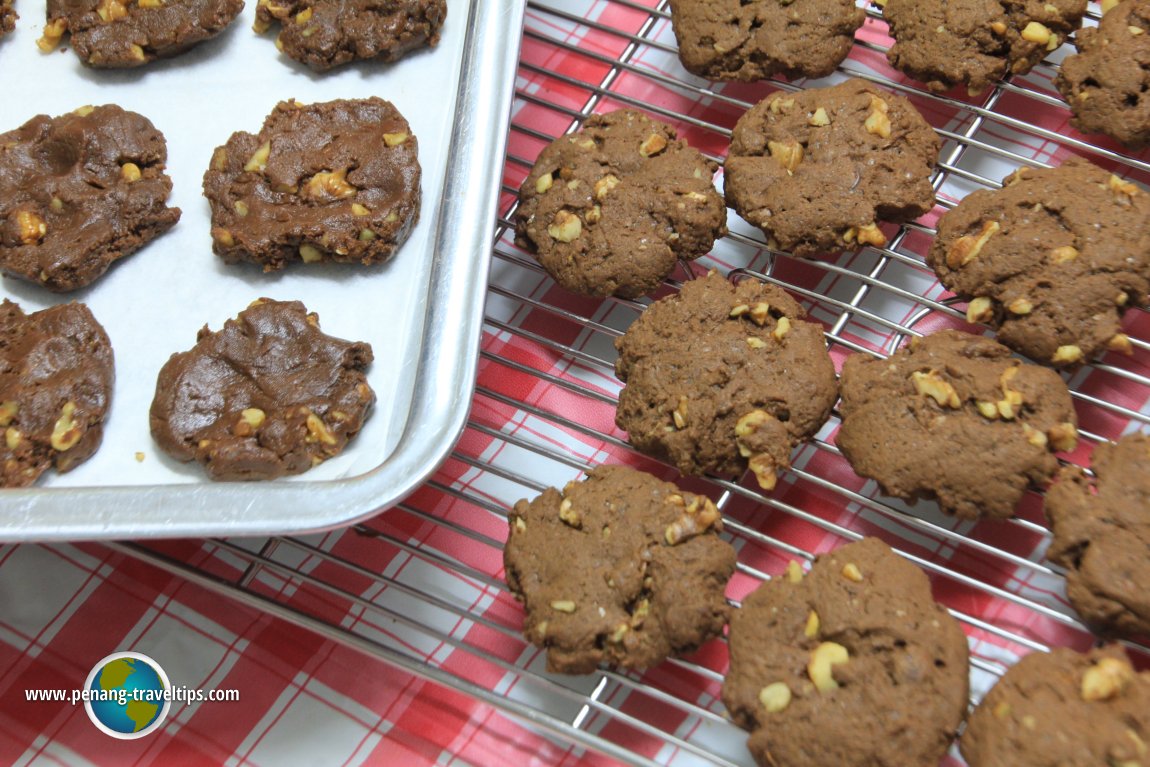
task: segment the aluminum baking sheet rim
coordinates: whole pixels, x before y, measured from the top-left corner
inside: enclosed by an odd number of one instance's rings
[[[411,404],[399,442],[379,466],[357,476],[332,480],[89,487],[5,489],[0,496],[0,541],[12,542],[234,536],[313,532],[351,525],[403,499],[444,461],[464,429],[475,382],[487,280],[519,48],[525,0],[470,0],[456,103],[455,126],[433,232],[433,260],[421,326],[423,331]]]

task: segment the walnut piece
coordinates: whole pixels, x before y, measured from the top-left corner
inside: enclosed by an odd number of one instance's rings
[[[1126,687],[1135,677],[1134,671],[1130,664],[1120,659],[1106,657],[1101,659],[1084,673],[1081,682],[1080,694],[1083,700],[1089,702],[1109,700],[1121,694]]]
[[[888,116],[889,106],[885,100],[871,94],[870,100],[871,110],[863,125],[868,133],[887,140],[891,135],[891,122]]]
[[[21,210],[15,214],[15,221],[20,242],[25,245],[33,245],[39,243],[47,233],[47,226],[45,220],[33,211]]]
[[[808,675],[815,686],[821,692],[825,692],[839,688],[838,684],[833,677],[832,670],[833,666],[847,663],[849,659],[849,651],[843,646],[833,642],[823,642],[812,651],[807,666]]]
[[[990,321],[994,317],[993,306],[993,301],[988,297],[982,296],[973,298],[968,306],[966,314],[967,321],[971,323],[984,323]]]
[[[653,133],[642,142],[639,149],[640,156],[649,157],[657,155],[667,147],[668,143],[665,137],[661,134]]]
[[[763,687],[759,694],[759,700],[766,709],[768,713],[776,713],[785,710],[790,704],[792,697],[792,693],[789,687],[783,682],[776,682]]]
[[[804,153],[803,146],[793,139],[789,139],[785,142],[768,141],[768,149],[770,156],[776,160],[790,174],[801,164]]]
[[[50,437],[50,444],[53,449],[62,452],[69,450],[77,444],[82,436],[84,431],[83,427],[75,422],[74,417],[76,406],[74,402],[68,401],[63,405],[60,415],[55,424]]]
[[[690,502],[685,502],[681,495],[673,494],[665,500],[674,504],[673,499],[678,499],[678,503],[683,509],[679,518],[666,527],[665,539],[668,544],[673,546],[712,529],[722,530],[721,516],[717,507],[710,499],[703,496],[693,496]]]
[[[245,164],[243,170],[247,172],[263,172],[266,167],[270,153],[270,141],[266,141],[259,147],[258,147]]]
[[[10,425],[19,411],[19,403],[15,401],[4,401],[0,403],[0,427],[6,427]]]
[[[1001,229],[1001,225],[996,221],[986,221],[978,235],[966,235],[955,241],[948,250],[946,256],[946,265],[954,270],[961,267],[976,259],[988,240]]]
[[[552,238],[560,242],[570,243],[577,239],[582,233],[582,221],[569,210],[561,209],[555,216],[547,231]]]
[[[311,199],[328,201],[347,198],[355,195],[358,189],[346,181],[347,168],[336,171],[325,171],[315,174],[303,184],[302,195]]]
[[[955,409],[962,405],[955,388],[948,382],[935,370],[925,371],[914,371],[911,376],[915,390],[920,395],[930,397],[941,407]]]

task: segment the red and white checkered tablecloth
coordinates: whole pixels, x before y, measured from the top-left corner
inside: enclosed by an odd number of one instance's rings
[[[211,764],[246,765],[535,765],[607,764],[611,761],[538,735],[468,695],[416,678],[368,655],[187,582],[101,544],[0,546],[0,763],[80,765]],[[597,359],[610,359],[607,337],[519,301],[491,294],[477,396],[457,453],[403,505],[502,542],[506,525],[494,514],[476,521],[475,497],[504,508],[523,493],[498,473],[501,466],[557,486],[580,475],[578,466],[609,462],[634,463],[673,479],[671,471],[639,458],[616,442],[612,406],[581,392],[617,393],[619,386],[609,370],[533,341],[534,333]],[[253,588],[341,628],[401,646],[405,652],[501,694],[511,695],[516,675],[373,615],[357,601],[386,601],[399,611],[422,609],[411,597],[324,558],[366,563],[395,583],[416,584],[422,593],[443,593],[499,625],[517,625],[519,609],[506,592],[415,552],[440,554],[494,577],[503,575],[499,552],[446,525],[429,524],[407,510],[396,508],[368,523],[409,546],[391,546],[349,530],[305,537],[310,547],[291,556],[290,566],[339,586],[345,599],[264,572]],[[589,26],[529,8],[510,149],[511,157],[531,161],[549,136],[565,132],[589,98],[587,89],[547,73],[598,84],[632,41],[600,27],[637,33],[651,18],[642,10],[606,0],[554,1],[552,6],[593,23]],[[238,689],[240,701],[175,705],[161,730],[137,741],[116,741],[94,728],[80,705],[27,701],[28,689],[80,687],[95,662],[112,652],[132,650],[154,657],[175,684],[198,689]],[[906,524],[787,476],[773,497],[824,521],[900,541],[902,551],[1044,604],[1066,607],[1059,579],[968,556]],[[669,51],[656,45],[644,47],[612,82],[597,111],[637,102],[730,128],[740,111],[727,102],[663,85],[653,74],[693,83]],[[949,606],[1038,642],[1086,646],[1090,639],[1043,615],[952,580],[935,585]],[[508,291],[610,327],[624,328],[635,312],[625,305],[567,296],[542,275],[496,259],[491,280]],[[807,552],[823,552],[841,542],[840,536],[736,497],[725,512]],[[541,669],[542,656],[477,622],[447,615],[441,631],[519,667]],[[165,555],[231,581],[242,577],[245,561],[207,542],[186,539],[156,545]],[[995,123],[980,131],[979,140],[1042,162],[1058,162],[1070,153],[1065,146]],[[795,456],[795,468],[871,497],[877,493],[832,452],[805,447]],[[994,523],[957,523],[925,512],[931,520],[1025,558],[1039,555],[1044,537],[1015,530],[1006,542]],[[777,275],[821,295],[849,297],[859,286],[843,275],[788,260],[775,265]],[[1137,412],[1147,413],[1147,390],[1087,371],[1074,381],[1079,390]],[[999,97],[996,111],[1069,135],[1065,111],[1007,91]],[[726,241],[701,263],[712,267],[765,269],[768,254]],[[780,573],[788,559],[780,549],[743,540],[739,560],[760,572]],[[686,718],[679,709],[619,699],[611,703],[674,731]],[[1094,409],[1083,413],[1083,428],[1111,440],[1132,427],[1128,418]],[[920,99],[916,103],[936,127],[959,132],[969,126],[970,113]],[[1008,663],[1024,650],[978,630],[969,630],[975,654]],[[933,277],[895,265],[882,276],[919,295],[943,295]],[[892,331],[855,318],[841,335],[865,347],[882,349]],[[670,764],[687,763],[656,739],[614,732],[639,754]],[[721,157],[727,149],[721,135],[680,122],[683,136],[706,152]],[[859,46],[851,58],[854,70],[894,77],[880,51]],[[979,173],[996,179],[1012,168],[991,152],[981,152]],[[754,102],[768,91],[761,85],[727,84],[721,93]],[[674,45],[668,21],[660,16],[645,33],[648,40]],[[694,692],[700,705],[721,713],[716,682]],[[722,669],[724,648],[708,645],[696,658],[704,666]],[[1127,319],[1132,336],[1150,338],[1148,315],[1136,311]],[[904,322],[917,307],[911,303],[881,306],[882,315]],[[739,573],[728,594],[738,600],[757,584],[757,579]],[[527,172],[523,162],[510,161],[503,180],[513,189]],[[664,688],[675,689],[679,672],[673,667],[650,670]],[[570,461],[543,460],[520,445],[544,444]],[[871,255],[843,256],[838,265],[865,273]],[[860,37],[885,42],[883,25],[871,20]],[[921,254],[930,238],[911,234],[903,247]],[[606,717],[588,728],[608,734],[623,727]],[[1028,501],[1020,516],[1041,524],[1041,509]],[[560,414],[586,431],[539,417],[540,412]],[[1038,72],[1030,86],[1053,93],[1048,76]],[[837,314],[814,304],[814,317],[832,323]],[[958,181],[941,192],[954,200],[964,192]],[[1145,376],[1145,357],[1122,363]],[[1086,443],[1072,457],[1083,464],[1090,454]],[[929,317],[917,329],[951,320]],[[732,216],[732,230],[752,233]],[[504,191],[501,211],[513,202]],[[254,551],[262,542],[239,542]]]

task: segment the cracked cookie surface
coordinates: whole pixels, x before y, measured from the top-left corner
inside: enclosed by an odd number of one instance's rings
[[[23,487],[31,485],[50,467],[61,473],[70,470],[92,456],[101,444],[104,422],[113,393],[114,365],[112,346],[103,328],[85,305],[73,301],[26,315],[18,305],[6,299],[0,302],[0,441],[0,487]]]
[[[959,746],[970,767],[1131,767],[1148,763],[1150,752],[1150,672],[1136,673],[1120,646],[1108,646],[1082,654],[1066,648],[1053,648],[1049,653],[1033,652],[1010,667],[970,716]]]
[[[672,463],[684,474],[738,477],[750,469],[763,489],[773,489],[778,471],[789,467],[791,449],[817,432],[828,418],[839,389],[821,326],[807,320],[803,308],[782,289],[747,278],[735,286],[715,271],[705,277],[687,281],[679,294],[654,302],[617,341],[616,375],[626,384],[619,397],[616,423],[639,450]]]
[[[1087,8],[1087,0],[886,0],[880,3],[894,41],[887,55],[892,66],[939,93],[963,83],[971,94],[978,94],[1007,75],[1027,73],[1078,29]]]
[[[318,319],[299,302],[259,299],[216,332],[203,327],[192,350],[172,355],[160,371],[150,411],[151,434],[164,453],[181,462],[197,461],[213,480],[260,480],[301,473],[342,452],[365,422],[375,398],[364,373],[374,357],[367,343],[346,341],[320,332]]]
[[[52,291],[65,292],[85,287],[103,275],[114,262],[129,255],[175,225],[182,211],[165,205],[173,185],[165,170],[167,152],[164,137],[147,118],[114,105],[81,108],[59,117],[37,115],[15,130],[0,135],[0,267],[6,275],[34,282]]]
[[[1076,417],[1067,385],[1054,371],[1014,359],[1008,348],[989,339],[954,330],[945,330],[913,340],[886,360],[855,353],[844,362],[841,378],[841,425],[835,441],[857,474],[877,481],[885,494],[912,502],[921,498],[935,498],[944,512],[968,519],[1010,517],[1027,487],[1044,485],[1059,468],[1053,452],[1073,450],[1077,440]]]
[[[1145,585],[1150,582],[1150,561],[1145,554],[1150,548],[1150,436],[1138,433],[1124,436],[1116,444],[1102,443],[1095,448],[1092,458],[1093,480],[1079,467],[1067,466],[1061,470],[1059,480],[1046,492],[1045,507],[1054,536],[1047,554],[1049,560],[1067,568],[1067,595],[1075,609],[1096,631],[1121,635],[1150,635],[1150,598]]]
[[[834,86],[810,89],[794,94],[776,93],[751,108],[736,124],[725,166],[725,190],[727,202],[741,217],[764,232],[770,245],[804,257],[868,245],[885,246],[887,238],[877,224],[881,222],[903,223],[930,211],[935,199],[930,177],[937,160],[940,144],[937,135],[909,101],[855,78]]]
[[[562,287],[584,295],[634,298],[654,291],[674,269],[679,259],[691,260],[705,254],[726,231],[726,207],[711,180],[718,166],[679,138],[673,128],[632,109],[591,116],[579,132],[562,136],[543,149],[520,189],[516,221],[517,244],[530,252]]]
[[[1083,132],[1109,135],[1132,149],[1140,149],[1150,142],[1150,33],[1150,0],[1125,0],[1106,11],[1097,27],[1084,27],[1075,34],[1074,43],[1078,53],[1065,58],[1054,82],[1073,113],[1072,125]]]
[[[866,12],[855,5],[854,0],[793,0],[784,4],[773,0],[671,0],[671,22],[678,44],[680,61],[689,72],[709,79],[753,81],[781,75],[791,79],[802,77],[818,78],[828,75],[850,54],[856,30],[865,22]]]
[[[83,63],[94,68],[129,68],[146,64],[157,59],[173,57],[222,32],[244,8],[243,0],[47,0],[47,23],[39,46],[47,51],[59,43],[64,33],[70,33],[70,45]]]
[[[624,466],[600,466],[590,471],[585,481],[569,483],[562,491],[550,487],[535,499],[518,501],[509,517],[509,534],[504,553],[507,584],[525,607],[524,636],[546,650],[548,671],[573,674],[591,673],[602,663],[624,668],[645,668],[694,649],[723,632],[729,609],[723,593],[737,561],[734,549],[717,535],[723,524],[718,510],[707,497],[681,491],[673,484]]]
[[[447,0],[258,0],[256,11],[255,31],[262,33],[275,23],[282,24],[276,42],[282,53],[320,73],[359,60],[396,61],[414,50],[437,45],[447,13]]]
[[[1077,366],[1106,349],[1131,353],[1130,341],[1121,331],[1121,316],[1127,306],[1144,306],[1150,286],[1150,194],[1080,158],[1074,158],[1053,169],[1023,168],[1007,177],[1001,190],[977,190],[941,217],[927,260],[946,288],[971,302],[967,319],[996,327],[998,341],[1040,363],[1058,367]]]
[[[376,264],[389,260],[408,237],[420,216],[421,180],[417,141],[407,121],[390,102],[373,97],[302,105],[292,100],[278,103],[258,134],[236,132],[213,153],[210,168],[204,173],[203,188],[211,207],[213,251],[227,263],[246,261],[262,265],[265,272],[279,270],[290,262],[314,263],[325,262]]]
[[[736,725],[752,732],[747,745],[758,764],[772,767],[935,766],[945,754],[964,715],[968,696],[968,648],[961,626],[932,597],[929,579],[921,570],[875,538],[866,538],[819,556],[806,575],[793,560],[786,572],[760,585],[732,615],[729,635],[730,663],[721,696]]]

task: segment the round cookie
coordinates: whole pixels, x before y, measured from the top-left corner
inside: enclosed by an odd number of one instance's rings
[[[1026,74],[1079,27],[1087,8],[1085,0],[895,0],[874,0],[881,5],[894,42],[886,55],[892,66],[939,93],[962,83],[971,95],[976,95],[1009,74]]]
[[[211,165],[203,177],[203,189],[211,207],[213,251],[227,263],[247,261],[262,265],[265,272],[282,269],[290,261],[376,264],[389,260],[411,232],[419,218],[421,194],[417,141],[405,119],[390,102],[373,97],[303,105],[293,100],[278,103],[257,135],[238,131],[213,153]]]
[[[14,4],[13,0],[0,0],[0,38],[15,28],[15,22],[18,18],[18,14],[14,10]]]
[[[945,754],[966,711],[968,695],[968,648],[962,629],[954,618],[933,600],[929,581],[923,572],[875,538],[866,538],[819,557],[805,577],[797,562],[792,562],[786,574],[764,583],[732,614],[729,635],[730,664],[722,689],[722,698],[735,723],[752,733],[747,744],[758,765],[774,767],[872,767],[876,765],[934,767]]]
[[[828,75],[850,54],[856,30],[865,22],[866,12],[855,5],[854,0],[793,0],[784,4],[774,0],[671,0],[671,22],[678,44],[680,62],[689,72],[708,79],[754,81],[781,75],[791,79],[802,77],[818,78]]]
[[[0,445],[0,487],[24,487],[32,484],[50,467],[63,474],[93,456],[101,443],[105,418],[110,404],[114,379],[113,351],[107,334],[85,305],[78,303],[63,304],[26,315],[18,305],[6,299],[0,302],[0,425],[4,438]]]
[[[0,267],[5,275],[31,281],[59,293],[85,287],[104,274],[113,262],[130,254],[175,225],[182,211],[165,205],[173,185],[165,172],[166,144],[163,136],[147,118],[114,105],[83,107],[61,117],[36,116],[15,130],[0,135]]]
[[[584,295],[634,298],[654,291],[674,269],[679,259],[694,259],[708,252],[715,240],[726,233],[726,211],[722,197],[711,183],[718,166],[676,136],[675,129],[633,110],[622,110],[590,117],[578,133],[562,136],[542,151],[520,189],[520,203],[515,215],[517,245],[533,254],[546,271],[564,288]]]
[[[437,45],[447,12],[447,0],[408,0],[382,2],[377,0],[258,0],[254,28],[257,33],[266,32],[275,21],[282,24],[275,44],[283,53],[320,73],[354,61],[373,59],[392,62],[419,48]]]
[[[913,340],[886,360],[859,353],[848,357],[842,368],[840,413],[843,421],[835,441],[858,475],[877,480],[885,494],[913,502],[920,498],[935,498],[944,512],[968,519],[1010,517],[1027,487],[1044,485],[1059,468],[1053,452],[1073,450],[1077,440],[1076,416],[1068,389],[1056,372],[1014,359],[1007,348],[989,339],[947,329]]]
[[[1078,53],[1065,58],[1055,78],[1055,84],[1072,111],[1071,125],[1084,132],[1109,135],[1132,149],[1139,149],[1150,143],[1150,55],[1150,5],[1150,0],[1126,0],[1106,10],[1097,28],[1085,26],[1075,34],[1074,43]]]
[[[1036,361],[1056,367],[1075,366],[1107,349],[1131,353],[1130,341],[1120,330],[1121,316],[1127,305],[1145,305],[1150,287],[1150,195],[1081,158],[1073,158],[1056,169],[1021,169],[1006,178],[1002,190],[976,190],[939,219],[937,236],[926,258],[945,287],[970,302],[967,318],[972,322],[985,322],[996,328],[998,341]]]
[[[930,177],[940,149],[939,138],[909,101],[855,78],[831,87],[810,89],[794,94],[777,93],[758,103],[736,122],[725,167],[726,201],[741,217],[764,232],[771,247],[788,250],[801,257],[868,245],[885,246],[886,237],[876,224],[881,221],[903,223],[930,211],[935,199]]]
[[[675,465],[683,474],[738,477],[750,469],[763,489],[774,489],[778,472],[789,467],[791,449],[816,433],[827,419],[839,393],[834,368],[827,351],[822,326],[805,320],[804,309],[781,288],[748,278],[735,286],[714,270],[705,277],[687,281],[679,293],[654,302],[615,343],[618,355],[614,371],[625,384],[619,398],[615,421],[637,449]]]
[[[1150,435],[1130,434],[1120,439],[1117,444],[1102,443],[1095,448],[1092,458],[1093,480],[1080,468],[1071,465],[1062,469],[1059,481],[1046,491],[1045,509],[1051,524],[1053,539],[1047,552],[1048,559],[1067,568],[1067,595],[1078,614],[1097,631],[1110,634],[1150,635],[1150,595],[1145,587],[1150,581],[1150,561],[1145,554],[1150,548]]]
[[[172,355],[160,371],[150,411],[151,435],[165,453],[181,462],[198,461],[212,480],[257,480],[301,473],[340,453],[365,422],[375,398],[364,372],[374,357],[367,343],[345,341],[320,332],[317,315],[308,313],[302,303],[259,299],[216,332],[203,327],[192,350]]]
[[[1109,646],[1081,654],[1066,648],[1053,648],[1050,653],[1032,652],[1008,670],[971,714],[959,748],[970,767],[1134,767],[1150,760],[1150,672],[1136,673],[1120,646]]]
[[[83,64],[96,68],[127,68],[139,66],[158,59],[173,57],[222,32],[244,8],[243,0],[100,0],[47,0],[47,23],[38,45],[46,52],[58,45],[66,32],[70,34],[70,44]]]
[[[718,536],[723,524],[717,507],[704,496],[680,491],[675,485],[625,466],[601,466],[589,472],[586,481],[569,483],[562,491],[550,487],[535,499],[517,501],[509,519],[509,535],[504,553],[507,584],[525,608],[525,637],[546,650],[548,671],[572,674],[590,673],[603,663],[624,668],[643,668],[691,651],[723,632],[729,609],[723,594],[736,562],[735,550]]]

